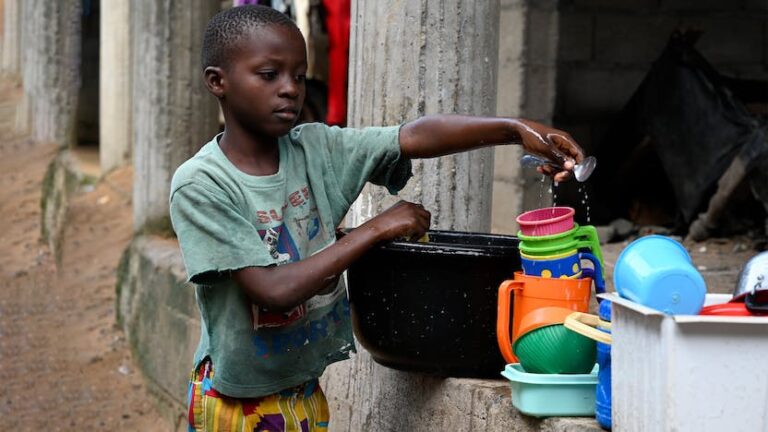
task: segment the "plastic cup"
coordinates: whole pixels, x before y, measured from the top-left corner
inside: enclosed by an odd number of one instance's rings
[[[574,219],[575,209],[568,207],[549,207],[530,211],[519,215],[516,220],[520,226],[522,234],[529,236],[544,236],[562,233],[571,230],[574,226]]]
[[[541,257],[531,256],[521,253],[521,261],[523,270],[526,275],[539,276],[545,278],[577,278],[582,276],[582,260],[587,260],[592,263],[594,271],[594,277],[597,293],[604,292],[605,287],[599,260],[593,254],[574,251],[566,254],[547,257]]]
[[[603,263],[602,253],[600,247],[600,241],[596,229],[592,225],[579,226],[576,224],[570,230],[556,234],[545,236],[531,236],[527,235],[521,231],[517,234],[520,241],[519,247],[521,252],[526,255],[536,257],[543,257],[563,255],[573,252],[577,250],[586,249],[596,256],[601,263]]]

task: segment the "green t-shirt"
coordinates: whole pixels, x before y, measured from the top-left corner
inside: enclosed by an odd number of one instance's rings
[[[345,284],[342,277],[335,287],[317,295],[288,313],[274,313],[252,303],[230,277],[230,271],[246,267],[279,265],[302,260],[334,243],[336,228],[367,181],[385,186],[392,192],[402,189],[411,174],[410,160],[400,158],[399,127],[344,129],[318,124],[307,124],[296,127],[279,140],[280,165],[277,174],[266,176],[251,176],[237,169],[227,158],[218,145],[218,136],[208,143],[193,157],[179,167],[172,179],[170,202],[171,219],[179,241],[189,280],[195,283],[197,300],[201,313],[201,337],[194,359],[196,365],[209,356],[215,368],[213,387],[221,393],[235,397],[256,397],[271,394],[320,376],[328,364],[348,357],[348,352],[354,349]]]

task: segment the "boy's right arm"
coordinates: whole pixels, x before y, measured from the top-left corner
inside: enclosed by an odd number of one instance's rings
[[[429,229],[431,214],[420,205],[402,201],[353,230],[331,246],[306,259],[280,266],[262,267],[247,267],[232,272],[233,279],[253,302],[272,311],[287,311],[301,304],[326,287],[369,249],[379,242],[401,238],[420,238]]]

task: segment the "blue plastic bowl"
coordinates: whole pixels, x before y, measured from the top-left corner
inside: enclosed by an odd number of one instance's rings
[[[706,285],[704,279],[694,266],[688,253],[681,244],[667,237],[655,235],[639,238],[622,251],[617,260],[614,271],[614,285],[619,295],[632,301],[668,314],[698,314],[704,303],[706,292]]]

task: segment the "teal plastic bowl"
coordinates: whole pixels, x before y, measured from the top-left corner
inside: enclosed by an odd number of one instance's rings
[[[501,375],[510,380],[512,405],[523,414],[536,417],[569,416],[584,416],[593,417],[595,413],[595,393],[598,380],[598,369],[596,365],[590,374],[538,374],[526,373],[519,363],[507,365]]]

